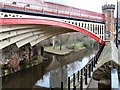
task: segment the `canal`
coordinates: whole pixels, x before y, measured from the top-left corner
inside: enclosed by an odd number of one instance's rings
[[[65,56],[54,55],[52,54],[44,53],[44,57],[47,58],[43,60],[43,62],[36,66],[29,68],[28,69],[17,72],[8,76],[6,76],[2,77],[2,86],[3,90],[5,89],[3,88],[48,88],[52,87],[55,88],[59,88],[62,80],[65,86],[67,82],[67,77],[69,77],[73,75],[73,73],[77,72],[79,70],[93,57],[97,50],[89,49],[85,51],[75,51]]]

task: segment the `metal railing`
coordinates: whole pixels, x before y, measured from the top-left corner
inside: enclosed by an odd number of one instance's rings
[[[17,2],[16,0],[16,2],[12,0],[5,0],[7,1],[2,0],[1,2],[0,0],[0,7],[4,8],[8,8],[12,9],[21,10],[30,11],[37,12],[41,13],[39,12],[46,14],[51,14],[55,15],[68,16],[74,18],[79,18],[87,20],[102,22],[104,22],[104,18],[105,16],[104,14],[91,11],[80,9],[64,5],[50,2],[41,2],[37,1],[33,2],[28,1],[30,2],[24,2],[24,0],[19,1]]]
[[[93,69],[97,63],[98,60],[100,55],[101,55],[102,51],[103,51],[105,44],[104,42],[104,46],[103,44],[100,49],[94,57],[80,70],[75,73],[73,73],[72,77],[68,77],[67,79],[67,83],[64,87],[63,82],[61,82],[61,90],[65,89],[63,88],[68,88],[65,90],[72,90],[70,89],[76,90],[76,88],[80,88],[80,90],[83,90],[83,88],[88,88],[83,86],[87,85],[86,86],[90,83],[88,83],[88,78],[90,81],[90,79],[92,75]]]

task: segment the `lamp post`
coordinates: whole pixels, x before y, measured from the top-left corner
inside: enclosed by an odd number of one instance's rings
[[[118,49],[118,0],[117,1],[117,11],[116,15],[117,13],[116,22],[116,46]]]

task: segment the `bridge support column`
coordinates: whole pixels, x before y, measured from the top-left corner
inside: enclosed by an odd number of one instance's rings
[[[98,82],[98,86],[99,90],[103,90],[105,87],[105,90],[111,90],[111,68],[113,67],[117,69],[118,71],[118,75],[120,78],[120,63],[118,61],[118,50],[115,45],[114,42],[111,41],[107,46],[105,46],[103,51],[100,57],[95,69],[93,73],[93,79],[97,80]],[[116,82],[115,80],[114,84]],[[120,79],[119,77],[118,79]]]
[[[33,60],[32,59],[32,51],[33,53],[32,48],[30,44],[27,44],[25,45],[20,48],[19,47],[19,52],[21,60],[20,62],[21,62],[20,66],[21,64],[21,69],[24,69],[29,67],[30,66],[31,66]]]
[[[44,47],[41,47],[41,56],[43,56],[44,51]]]

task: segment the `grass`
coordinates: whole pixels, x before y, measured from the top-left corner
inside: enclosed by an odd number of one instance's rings
[[[45,46],[44,51],[50,53],[60,55],[66,55],[75,50],[84,50],[85,48],[82,43],[77,43],[68,45],[64,46],[66,45],[62,46],[62,50],[59,49],[60,46],[55,46],[55,48],[54,50],[52,46],[46,47]]]
[[[63,46],[62,50],[59,49],[59,46],[56,46],[54,50],[52,46],[49,47],[45,47],[44,50],[46,52],[54,54],[63,55],[69,54],[72,50],[70,50],[66,48]]]

